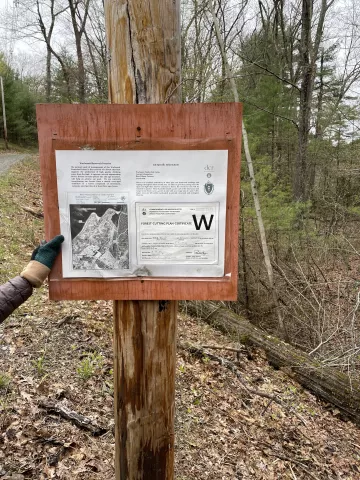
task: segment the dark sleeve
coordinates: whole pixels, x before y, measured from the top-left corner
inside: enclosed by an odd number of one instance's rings
[[[17,308],[31,296],[33,288],[29,281],[24,278],[20,276],[16,277],[0,287],[0,324]]]

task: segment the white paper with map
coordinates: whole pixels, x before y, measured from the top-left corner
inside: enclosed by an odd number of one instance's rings
[[[167,276],[174,277],[219,277],[224,275],[227,174],[227,150],[132,151],[56,150],[56,161],[61,232],[65,238],[62,250],[63,278],[92,277]]]

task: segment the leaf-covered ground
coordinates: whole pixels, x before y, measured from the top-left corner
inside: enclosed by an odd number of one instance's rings
[[[93,479],[110,480],[114,478],[114,458],[112,371],[112,325],[111,304],[103,301],[85,302],[49,302],[45,285],[0,327],[0,478],[37,479]],[[213,351],[216,355],[228,358],[235,363],[248,387],[278,396],[286,406],[280,406],[262,397],[250,394],[236,376],[223,366],[208,359],[193,356],[187,345],[213,345],[238,348],[237,344],[195,319],[179,314],[178,359],[176,393],[176,480],[299,479],[360,479],[360,432],[357,427],[338,418],[336,410],[321,403],[282,372],[273,370],[259,351],[235,353],[225,349]],[[33,248],[43,236],[42,221],[22,208],[42,212],[38,166],[35,158],[13,168],[7,176],[0,178],[0,282],[5,281],[19,272],[26,263]],[[88,417],[106,430],[103,435],[96,437],[41,407],[41,403],[48,400],[60,402],[71,409]]]

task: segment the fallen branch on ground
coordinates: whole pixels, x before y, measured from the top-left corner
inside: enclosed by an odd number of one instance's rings
[[[35,442],[40,443],[46,445],[51,445],[54,447],[60,447],[54,450],[53,450],[51,454],[47,457],[47,464],[51,467],[56,466],[62,458],[75,444],[71,442],[72,443],[64,443],[64,442],[52,437],[48,438],[42,437],[35,438]]]
[[[90,419],[76,412],[71,410],[65,405],[59,402],[57,403],[49,401],[39,401],[39,407],[44,409],[51,413],[54,413],[59,415],[63,418],[70,421],[75,425],[80,428],[85,430],[90,431],[93,436],[98,436],[102,435],[107,432],[107,430],[98,426]]]
[[[21,208],[25,211],[38,218],[44,218],[44,214],[42,212],[38,212],[34,210],[33,209],[28,207],[22,206]]]
[[[225,347],[227,346],[217,345],[202,345],[201,348],[204,349],[222,350],[229,351],[239,354],[240,353],[244,353],[245,349],[245,347],[240,346],[239,348]]]
[[[277,453],[267,453],[264,451],[263,453],[268,456],[270,456],[278,458],[285,461],[290,462],[302,468],[307,475],[315,480],[319,480],[319,478],[313,474],[311,472],[306,466],[304,463],[298,460],[291,457],[287,456]]]
[[[187,301],[184,306],[184,311],[193,316],[198,316],[209,324],[232,337],[242,344],[253,345],[264,350],[270,364],[278,368],[282,368],[284,372],[294,379],[321,399],[334,405],[338,408],[342,415],[360,425],[360,383],[349,379],[348,375],[334,368],[326,367],[307,354],[257,328],[248,321],[225,307],[219,308],[218,304],[210,301],[198,303],[200,302]]]
[[[79,318],[79,315],[68,315],[66,316],[58,322],[57,322],[56,326],[59,327],[66,323],[67,322],[73,320],[77,320],[75,319]]]
[[[179,345],[179,347],[185,349],[194,355],[201,357],[205,356],[212,360],[217,362],[233,372],[236,376],[246,391],[250,394],[255,396],[259,396],[270,400],[270,402],[274,402],[286,409],[292,411],[295,415],[302,423],[306,425],[304,419],[294,411],[293,407],[290,406],[285,403],[277,396],[264,392],[260,390],[249,387],[243,378],[240,372],[234,363],[229,360],[219,356],[215,355],[210,352],[203,349],[203,348],[190,345],[187,346],[183,345]],[[267,409],[270,404],[268,404]]]

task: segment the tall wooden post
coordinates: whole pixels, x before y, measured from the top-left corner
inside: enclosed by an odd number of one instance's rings
[[[2,102],[3,121],[4,135],[5,149],[8,149],[7,127],[6,118],[5,98],[4,93],[3,78],[4,77],[0,76],[0,86]]]
[[[174,420],[177,301],[114,301],[114,372],[115,438],[116,445],[115,460],[116,480],[172,480],[174,476]],[[180,101],[180,0],[105,0],[105,10],[109,63],[109,103],[159,103]],[[134,131],[134,138],[141,135],[140,131]]]

